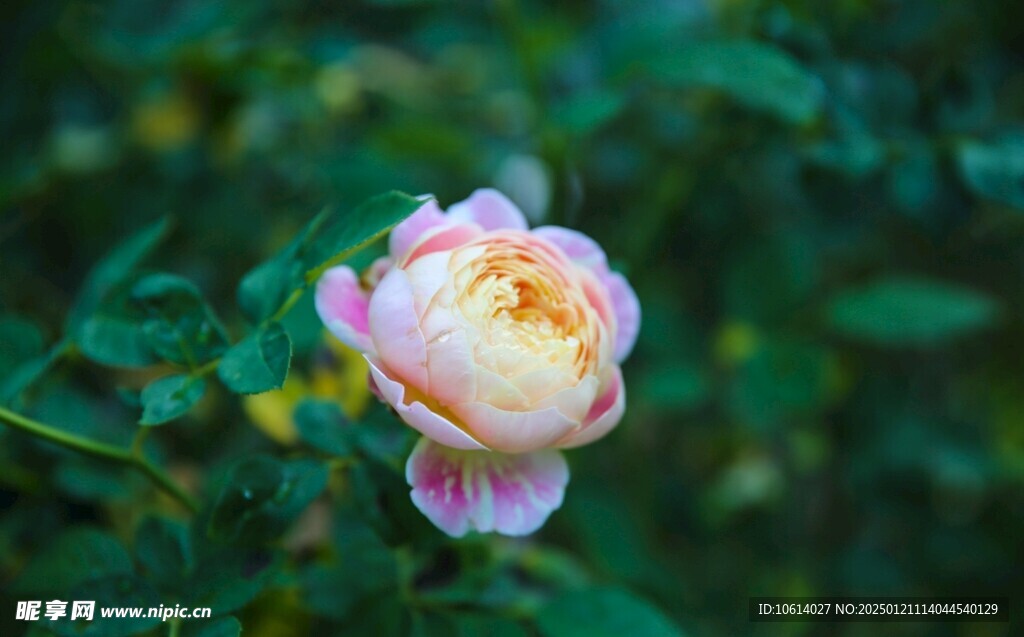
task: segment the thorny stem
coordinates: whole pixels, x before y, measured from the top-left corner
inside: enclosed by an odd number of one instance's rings
[[[156,486],[169,494],[194,513],[198,512],[199,507],[196,501],[181,486],[177,484],[165,473],[146,458],[142,449],[142,445],[148,433],[148,429],[140,429],[130,449],[104,443],[58,429],[31,419],[0,406],[0,421],[14,428],[39,438],[75,451],[98,458],[109,460],[131,467],[144,475]]]

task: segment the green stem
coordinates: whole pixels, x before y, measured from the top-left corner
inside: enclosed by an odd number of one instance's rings
[[[169,626],[168,633],[168,637],[179,637],[181,630],[181,621],[177,619],[172,619]]]
[[[148,432],[144,428],[137,435],[130,450],[100,442],[55,428],[33,420],[0,406],[0,421],[14,428],[39,438],[75,451],[98,458],[109,460],[129,466],[142,473],[156,485],[172,496],[194,513],[198,511],[198,504],[184,489],[175,483],[160,469],[147,460],[142,451],[142,444]]]

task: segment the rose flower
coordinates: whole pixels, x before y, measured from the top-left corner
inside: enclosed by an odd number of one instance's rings
[[[446,213],[430,200],[390,233],[389,256],[378,260],[360,279],[348,265],[327,270],[316,287],[316,309],[328,329],[343,342],[362,351],[370,363],[371,381],[377,392],[407,424],[424,434],[408,460],[406,472],[415,505],[437,526],[450,535],[461,536],[471,529],[517,535],[532,533],[561,504],[569,470],[559,449],[585,445],[605,435],[619,422],[625,407],[625,392],[619,364],[629,355],[639,331],[640,309],[636,295],[624,277],[610,270],[604,253],[593,240],[574,230],[551,226],[530,230],[522,213],[498,191],[478,189],[468,200],[451,206]]]

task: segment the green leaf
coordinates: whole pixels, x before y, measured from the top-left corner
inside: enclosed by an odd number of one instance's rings
[[[190,621],[183,624],[181,633],[182,637],[238,637],[241,633],[242,627],[239,621],[235,617],[230,616],[213,619]]]
[[[93,267],[83,283],[76,300],[68,316],[66,327],[67,333],[73,333],[75,328],[95,312],[102,305],[109,293],[129,279],[138,265],[159,243],[169,231],[171,225],[169,217],[164,217],[131,237],[115,248]]]
[[[143,414],[138,424],[145,425],[159,425],[175,419],[185,414],[203,397],[206,385],[203,378],[184,374],[176,374],[157,379],[148,384],[141,393],[141,399],[143,406]]]
[[[32,322],[19,316],[11,314],[0,315],[0,374],[6,375],[8,371],[32,358],[40,355],[44,348],[44,338],[41,330]]]
[[[332,209],[325,210],[318,214],[288,246],[274,257],[253,269],[243,278],[238,290],[239,305],[250,320],[258,323],[274,316],[293,294],[297,294],[316,281],[326,269],[348,259],[380,237],[423,205],[424,201],[396,191],[392,191],[372,198],[347,213],[340,213]]]
[[[337,620],[345,619],[357,608],[362,599],[397,589],[397,563],[394,555],[370,527],[347,506],[338,509],[334,515],[333,544],[337,551],[337,559],[332,563],[320,563],[312,565],[304,570],[300,578],[302,589],[302,600],[314,614]],[[352,573],[359,573],[360,577],[352,577]]]
[[[221,356],[229,344],[226,333],[213,311],[202,299],[198,289],[189,281],[179,276],[161,273],[148,276],[139,281],[132,287],[132,296],[146,311],[149,317],[143,325],[143,330],[153,351],[166,360],[195,367]]]
[[[648,63],[648,69],[658,81],[674,86],[689,87],[706,87],[720,90],[750,108],[767,112],[788,123],[805,124],[816,118],[821,110],[824,93],[821,81],[802,66],[786,52],[774,46],[754,41],[720,41],[699,43],[688,46],[677,54],[660,56]]]
[[[994,300],[979,292],[943,282],[917,278],[893,277],[875,281],[865,286],[841,292],[830,301],[826,308],[827,321],[833,330],[850,338],[881,345],[930,345],[988,327],[997,319],[998,305]]]
[[[133,571],[129,555],[117,540],[104,532],[91,527],[77,527],[65,531],[53,542],[39,551],[22,572],[11,588],[13,592],[23,596],[32,595],[60,594],[65,595],[82,582],[107,576],[129,574]]]
[[[347,456],[352,454],[354,450],[348,434],[351,426],[337,404],[332,402],[308,399],[296,406],[293,417],[301,439],[314,448],[334,456]]]
[[[286,380],[291,360],[291,344],[288,334],[279,323],[274,322],[250,335],[228,350],[219,365],[218,374],[225,386],[237,393],[246,394],[253,394],[281,388]]]
[[[240,282],[237,293],[240,309],[254,324],[273,316],[283,305],[294,289],[301,289],[304,285],[301,266],[295,259],[300,243],[297,239],[283,251],[271,259],[257,266],[246,274]]]
[[[157,360],[150,347],[149,340],[144,332],[141,321],[129,318],[114,316],[103,313],[96,313],[81,324],[75,339],[82,354],[95,362],[107,365],[126,367],[141,367],[154,364]]]
[[[396,546],[421,538],[436,537],[436,531],[409,501],[409,487],[403,472],[390,465],[368,457],[351,469],[351,477],[357,511],[387,545]]]
[[[233,468],[213,507],[208,528],[211,536],[223,541],[259,544],[279,537],[287,528],[325,488],[328,476],[327,465],[311,460],[280,461],[268,456],[256,456],[241,463]]]
[[[211,608],[213,616],[231,613],[247,605],[265,589],[279,571],[281,554],[264,550],[242,550],[234,546],[219,546],[211,551],[197,551],[196,566],[184,587],[182,598],[182,606]]]
[[[659,610],[647,602],[624,590],[609,588],[567,592],[556,598],[541,610],[537,617],[537,624],[542,634],[548,637],[618,637],[625,634],[634,637],[660,637],[683,636],[682,631]]]
[[[1009,136],[992,144],[986,144],[974,142],[964,143],[958,150],[957,157],[961,174],[968,187],[976,194],[1012,206],[1024,209],[1024,136]]]
[[[157,517],[146,517],[138,527],[135,540],[135,554],[144,574],[163,591],[179,591],[185,580],[186,573],[191,569],[193,561],[191,539],[186,526],[168,519]]]

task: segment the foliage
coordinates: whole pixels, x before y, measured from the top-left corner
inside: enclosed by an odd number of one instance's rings
[[[458,4],[427,0],[326,2],[112,0],[98,4],[51,0],[5,5],[0,80],[0,269],[0,634],[20,635],[28,624],[13,621],[16,600],[94,598],[110,605],[210,606],[210,622],[96,622],[87,633],[196,636],[338,634],[452,635],[679,634],[817,634],[809,624],[749,625],[745,605],[751,595],[1024,594],[1018,555],[1024,528],[1023,322],[1024,138],[1020,3],[951,1],[657,0],[648,3],[515,1]],[[415,437],[381,406],[351,409],[365,371],[327,347],[308,291],[325,267],[343,261],[362,268],[383,252],[383,234],[430,193],[446,204],[490,184],[508,193],[536,223],[569,225],[594,236],[637,288],[645,314],[640,343],[624,370],[629,397],[626,420],[608,439],[569,454],[573,474],[562,509],[532,538],[444,538],[411,506],[402,468]],[[888,623],[897,635],[961,635],[968,626]],[[74,634],[75,623],[43,623],[31,635]],[[877,634],[872,624],[843,624],[829,634]],[[273,419],[281,434],[270,439],[259,421]]]

